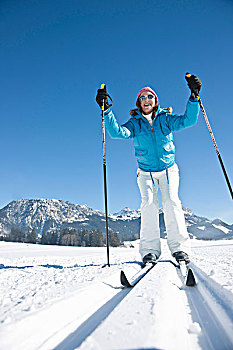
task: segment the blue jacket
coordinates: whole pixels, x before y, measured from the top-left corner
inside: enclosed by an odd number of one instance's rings
[[[161,171],[170,167],[175,163],[175,149],[172,132],[186,128],[194,125],[197,121],[200,108],[197,100],[193,101],[189,100],[184,115],[171,114],[159,107],[153,120],[152,128],[146,117],[145,119],[138,109],[136,116],[130,118],[126,123],[121,126],[120,127],[111,109],[105,110],[105,127],[109,134],[113,138],[128,139],[133,138],[133,142],[136,156],[139,168],[145,171]]]

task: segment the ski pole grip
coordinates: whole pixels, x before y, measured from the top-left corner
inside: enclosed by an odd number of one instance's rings
[[[108,97],[111,101],[112,102],[113,102],[111,97],[108,93],[107,95],[106,86],[106,84],[102,83],[101,85],[101,89],[104,90],[105,94],[105,96],[103,100],[103,104],[101,108],[102,111],[104,111],[104,107],[105,103],[106,102],[108,108],[114,104],[109,104],[108,100],[107,99]],[[106,97],[106,101],[105,100]]]
[[[191,76],[191,74],[187,72],[185,75],[185,78],[187,82],[188,82],[188,81]],[[194,93],[197,99],[200,100],[200,98],[197,91],[193,90]]]
[[[106,90],[106,86],[103,82],[101,85],[101,89],[105,90],[104,89]],[[101,108],[102,111],[104,111],[104,101],[103,99],[103,104]]]

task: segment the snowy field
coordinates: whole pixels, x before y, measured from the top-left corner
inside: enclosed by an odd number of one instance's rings
[[[145,278],[132,289],[125,289],[120,286],[120,269],[127,272],[128,276],[132,276],[138,271],[140,258],[137,243],[135,248],[110,248],[110,267],[101,268],[106,261],[106,249],[33,245],[28,244],[0,242],[0,350],[70,349],[177,349],[181,347],[185,349],[233,349],[233,241],[192,241],[192,254],[193,268],[199,281],[196,288],[183,287],[178,270],[167,260],[171,259],[165,240],[162,240],[163,251],[162,260]]]

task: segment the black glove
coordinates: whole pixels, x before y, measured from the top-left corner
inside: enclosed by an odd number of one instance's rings
[[[188,84],[189,89],[190,87],[191,93],[190,100],[195,100],[196,96],[198,96],[202,85],[201,80],[195,75],[191,75],[188,73],[186,73],[185,78]]]
[[[104,99],[104,111],[105,111],[111,106],[113,105],[111,104],[109,104],[108,100],[108,96],[112,102],[112,99],[111,98],[107,93],[106,86],[105,84],[104,88],[98,89],[96,99],[96,101],[102,110],[103,102]]]

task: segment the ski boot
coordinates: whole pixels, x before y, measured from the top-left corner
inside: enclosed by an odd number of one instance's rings
[[[157,260],[158,259],[156,255],[152,253],[149,253],[143,257],[143,263],[145,266],[148,262],[149,263],[155,264]]]
[[[184,261],[186,263],[184,264],[189,264],[190,262],[190,260],[188,254],[186,254],[186,253],[182,251],[179,251],[172,254],[172,255],[180,265],[180,262]]]

